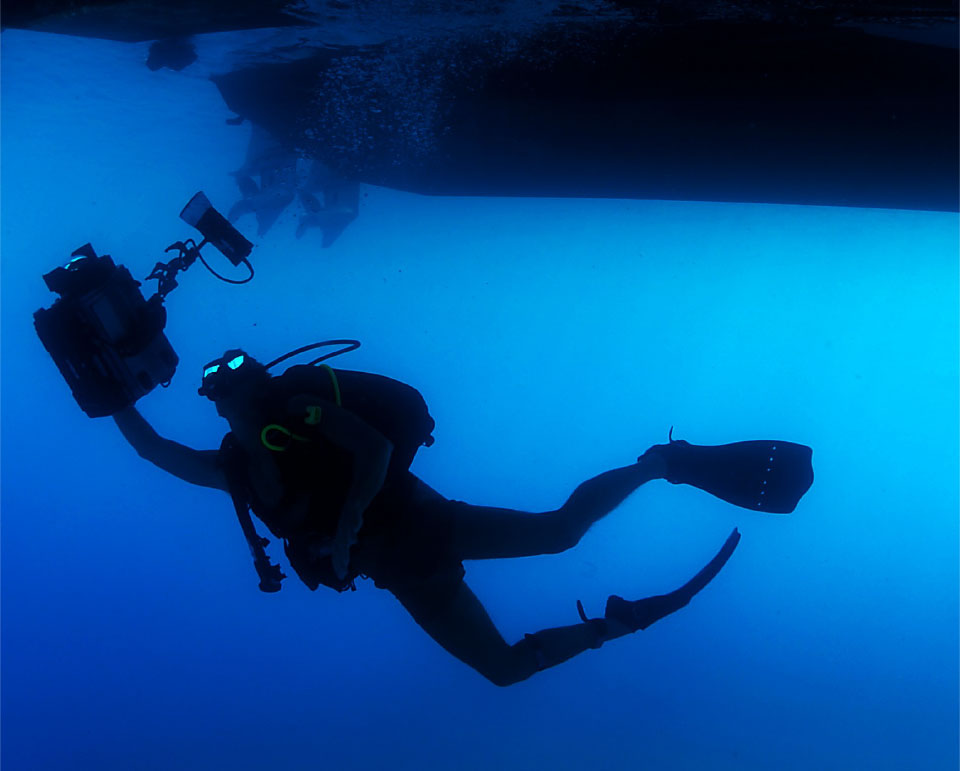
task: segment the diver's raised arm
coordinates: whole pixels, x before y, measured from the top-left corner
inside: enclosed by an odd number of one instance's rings
[[[198,451],[160,436],[132,404],[112,416],[123,435],[140,456],[167,472],[189,483],[229,492],[226,476],[218,463],[218,450]]]

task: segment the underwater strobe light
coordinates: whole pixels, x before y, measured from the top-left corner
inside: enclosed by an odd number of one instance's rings
[[[158,280],[157,292],[147,300],[127,268],[114,263],[109,255],[98,256],[89,242],[72,253],[70,262],[42,276],[49,290],[59,295],[51,307],[34,312],[34,324],[38,335],[84,412],[92,418],[112,415],[137,401],[159,384],[168,385],[180,361],[164,333],[167,313],[162,301],[177,286],[176,275],[190,267],[198,258],[217,277],[229,283],[245,283],[253,278],[253,269],[247,259],[253,247],[210,203],[202,192],[196,194],[182,211],[180,217],[200,231],[204,238],[199,245],[191,239],[174,243],[164,251],[178,250],[178,256],[166,263],[158,262],[146,280]],[[245,263],[250,274],[241,280],[229,279],[215,272],[202,257],[199,250],[209,242],[236,266]]]

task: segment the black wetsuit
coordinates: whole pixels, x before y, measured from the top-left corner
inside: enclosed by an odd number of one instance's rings
[[[312,591],[323,585],[343,590],[358,575],[372,579],[377,587],[389,590],[404,601],[441,602],[455,593],[464,576],[461,558],[453,551],[453,537],[457,512],[471,507],[467,504],[446,499],[409,471],[391,470],[381,490],[364,513],[363,525],[352,549],[348,577],[342,581],[335,576],[330,557],[315,557],[310,552],[311,543],[334,536],[352,470],[351,461],[339,450],[328,448],[322,452],[313,444],[307,465],[294,462],[278,464],[286,492],[278,505],[272,508],[261,501],[250,484],[241,492],[254,512],[276,537],[284,540],[285,551],[292,568]],[[308,484],[314,494],[309,519],[298,527],[284,521],[284,510],[298,490],[303,491]],[[246,463],[245,453],[226,437],[220,451],[226,463]]]
[[[454,548],[454,538],[459,511],[468,504],[446,499],[408,471],[401,480],[384,488],[364,514],[364,524],[358,535],[358,541],[351,551],[351,568],[372,579],[377,587],[388,590],[406,603],[431,604],[439,608],[456,593],[465,575],[461,557]]]
[[[509,685],[600,644],[605,637],[594,620],[536,632],[511,645],[504,640],[483,607],[464,581],[463,560],[497,559],[558,553],[574,547],[591,525],[621,503],[634,489],[655,476],[644,463],[607,471],[581,484],[559,509],[539,513],[473,505],[446,499],[407,470],[389,473],[385,484],[364,514],[364,522],[351,553],[347,582],[335,578],[330,557],[313,557],[310,553],[310,541],[333,534],[341,508],[319,505],[326,496],[318,495],[313,520],[296,529],[285,528],[270,515],[282,516],[285,500],[272,513],[247,490],[246,499],[275,535],[284,538],[288,561],[306,585],[315,590],[321,583],[343,590],[357,575],[371,578],[378,587],[389,590],[416,621],[439,645],[498,685]],[[328,479],[327,493],[330,501],[341,501],[352,469],[336,468],[335,456],[329,457],[333,465],[312,462],[301,468],[298,486],[283,485],[286,490],[325,487],[319,480]],[[225,454],[224,462],[241,472],[233,477],[247,479],[246,469],[233,466]]]

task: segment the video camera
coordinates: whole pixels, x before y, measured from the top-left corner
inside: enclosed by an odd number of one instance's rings
[[[72,253],[70,262],[42,276],[48,288],[60,296],[51,307],[34,312],[34,322],[39,338],[61,372],[80,407],[91,417],[109,416],[130,405],[160,384],[168,386],[180,361],[164,333],[167,313],[162,301],[177,286],[176,275],[199,259],[218,279],[238,285],[252,280],[254,272],[247,258],[253,247],[211,204],[203,192],[198,192],[181,211],[180,217],[199,231],[204,238],[199,245],[192,239],[176,242],[164,251],[178,250],[178,256],[167,263],[158,262],[146,280],[158,280],[157,293],[145,300],[138,283],[124,266],[115,264],[109,255],[98,256],[89,242]],[[244,262],[250,275],[241,280],[228,279],[214,271],[201,256],[200,249],[210,242],[236,267]]]

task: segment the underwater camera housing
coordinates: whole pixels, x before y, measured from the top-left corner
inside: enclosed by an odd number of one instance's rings
[[[40,309],[33,316],[38,335],[68,384],[78,404],[91,418],[114,414],[150,391],[159,383],[169,382],[176,369],[178,358],[163,332],[167,314],[158,294],[145,301],[136,282],[125,267],[115,265],[110,256],[97,256],[89,243],[76,251],[67,266],[57,268],[43,277],[49,289],[61,296],[50,309]]]
[[[254,275],[247,258],[253,246],[215,210],[201,191],[194,196],[179,216],[199,230],[205,239],[198,245],[191,240],[173,243],[166,251],[177,250],[180,254],[168,263],[158,263],[146,280],[157,279],[158,291],[146,300],[140,290],[141,285],[124,266],[115,264],[109,255],[98,256],[89,242],[72,253],[70,262],[42,276],[49,290],[60,296],[51,307],[34,312],[34,323],[38,336],[70,388],[79,406],[91,417],[109,416],[132,404],[160,384],[167,385],[175,373],[179,359],[165,335],[166,313],[162,300],[178,285],[175,276],[199,259],[217,277],[230,283],[247,283]],[[235,266],[245,262],[251,274],[240,282],[218,275],[203,259],[199,250],[209,242],[219,249]]]

